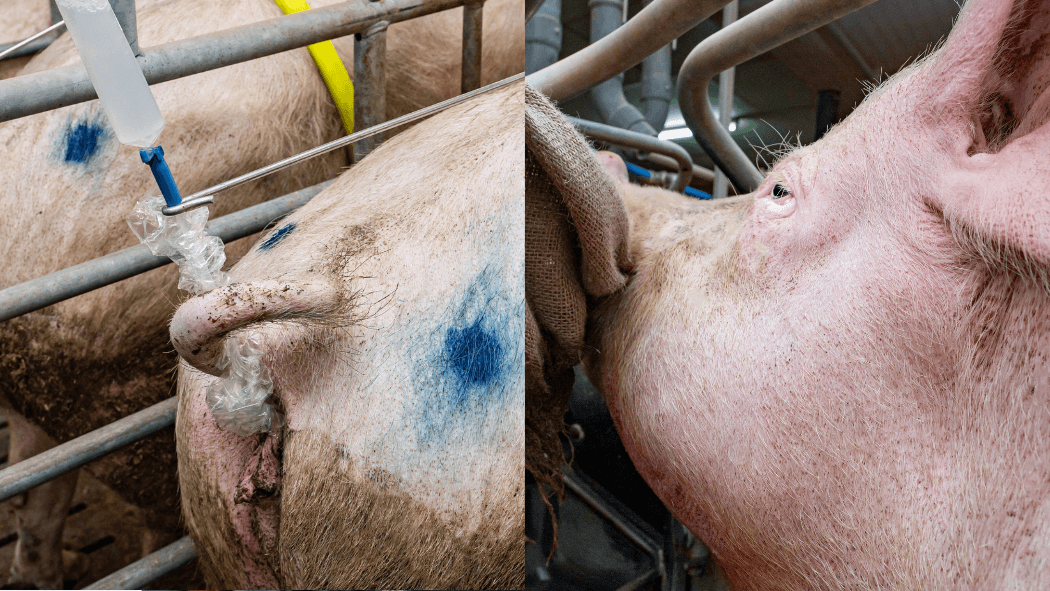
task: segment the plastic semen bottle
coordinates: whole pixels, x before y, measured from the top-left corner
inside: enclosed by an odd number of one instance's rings
[[[108,0],[55,0],[100,100],[112,128],[121,143],[142,148],[150,147],[156,142],[165,124],[162,115]]]

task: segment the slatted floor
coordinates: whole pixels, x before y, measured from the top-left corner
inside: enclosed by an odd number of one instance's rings
[[[80,551],[88,557],[89,565],[76,579],[65,580],[65,589],[76,589],[92,583],[140,558],[144,522],[141,510],[125,502],[85,470],[81,470],[76,490],[64,531],[63,544],[66,549]],[[13,505],[9,501],[0,503],[0,589],[7,580],[14,554],[17,536]],[[180,589],[204,588],[204,582],[197,572],[197,561],[193,562],[147,587],[153,589]],[[0,468],[7,467],[9,431],[5,422],[0,421]]]

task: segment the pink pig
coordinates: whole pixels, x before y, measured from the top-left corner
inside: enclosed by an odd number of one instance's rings
[[[943,48],[891,78],[822,141],[784,156],[754,194],[712,204],[662,191],[620,184],[629,219],[634,272],[626,288],[591,308],[588,323],[587,371],[606,396],[621,436],[639,471],[676,516],[709,545],[736,589],[1050,589],[1050,161],[1050,1],[972,0]]]

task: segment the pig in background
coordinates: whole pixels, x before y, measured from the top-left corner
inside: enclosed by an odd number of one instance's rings
[[[523,585],[524,244],[522,82],[448,110],[392,139],[278,226],[231,269],[232,284],[184,302],[171,322],[172,341],[187,362],[180,365],[177,435],[180,486],[186,523],[200,550],[200,563],[209,585],[218,588],[513,588]],[[274,385],[274,399],[288,423],[263,434],[245,438],[219,428],[206,404],[205,389],[216,380],[219,350],[225,341],[249,333],[259,339]]]
[[[17,43],[45,29],[51,25],[51,16],[49,0],[7,0],[0,11],[0,44]],[[21,56],[0,61],[0,80],[15,76],[30,60],[32,56]]]
[[[588,374],[605,396],[625,445],[640,472],[673,513],[709,546],[736,589],[1042,589],[1050,586],[1050,423],[1048,419],[1050,332],[1050,203],[1045,189],[1050,179],[1048,108],[1050,2],[977,0],[969,3],[944,47],[886,82],[824,140],[783,157],[754,194],[717,203],[702,203],[656,189],[619,185],[624,208],[609,207],[596,243],[594,227],[573,228],[585,252],[567,268],[582,274],[581,291],[601,272],[622,275],[627,287],[589,303],[585,355]],[[554,292],[528,280],[530,306]],[[574,170],[592,170],[601,165],[591,158],[565,165]],[[587,243],[606,246],[589,255]]]
[[[9,407],[42,429],[12,444],[12,462],[44,451],[52,440],[66,441],[173,395],[175,357],[168,342],[167,322],[179,299],[173,266],[144,274],[0,324],[0,394]],[[96,100],[0,124],[0,143],[8,157],[0,171],[0,254],[9,262],[0,269],[0,287],[8,287],[131,246],[136,242],[123,220],[135,202],[157,187],[135,149],[118,144]],[[167,125],[159,140],[184,195],[344,135],[340,118],[308,52],[302,49],[153,86]],[[461,8],[389,27],[387,117],[400,115],[458,94],[462,17]],[[144,539],[145,552],[172,540],[179,527],[173,437],[164,431],[92,465],[93,472],[133,503],[151,509],[152,526],[162,537]],[[142,48],[281,16],[281,11],[268,0],[242,0],[220,3],[201,0],[156,0],[139,4],[138,31]],[[26,494],[12,579],[46,588],[60,585],[58,560],[64,502],[68,502],[75,476]],[[523,69],[522,0],[492,0],[484,10],[483,84],[500,79]],[[336,176],[346,163],[344,154],[336,152],[218,196],[212,218]],[[79,59],[67,34],[29,62],[23,75],[75,63]],[[252,243],[248,239],[227,246],[227,258],[234,262]],[[353,65],[351,38],[334,41],[346,64]]]

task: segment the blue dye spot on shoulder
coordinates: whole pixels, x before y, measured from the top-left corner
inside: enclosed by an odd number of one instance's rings
[[[67,133],[64,160],[68,163],[87,163],[98,150],[100,137],[103,133],[103,129],[100,125],[93,123],[78,123]]]
[[[281,242],[296,229],[296,224],[292,222],[279,228],[275,232],[259,245],[258,249],[263,251],[272,249]]]
[[[459,405],[465,402],[471,388],[487,385],[502,371],[503,350],[496,335],[487,331],[483,327],[485,318],[479,317],[470,325],[462,329],[450,328],[447,333],[445,343],[445,351],[447,363],[460,385],[453,394],[453,404]]]

